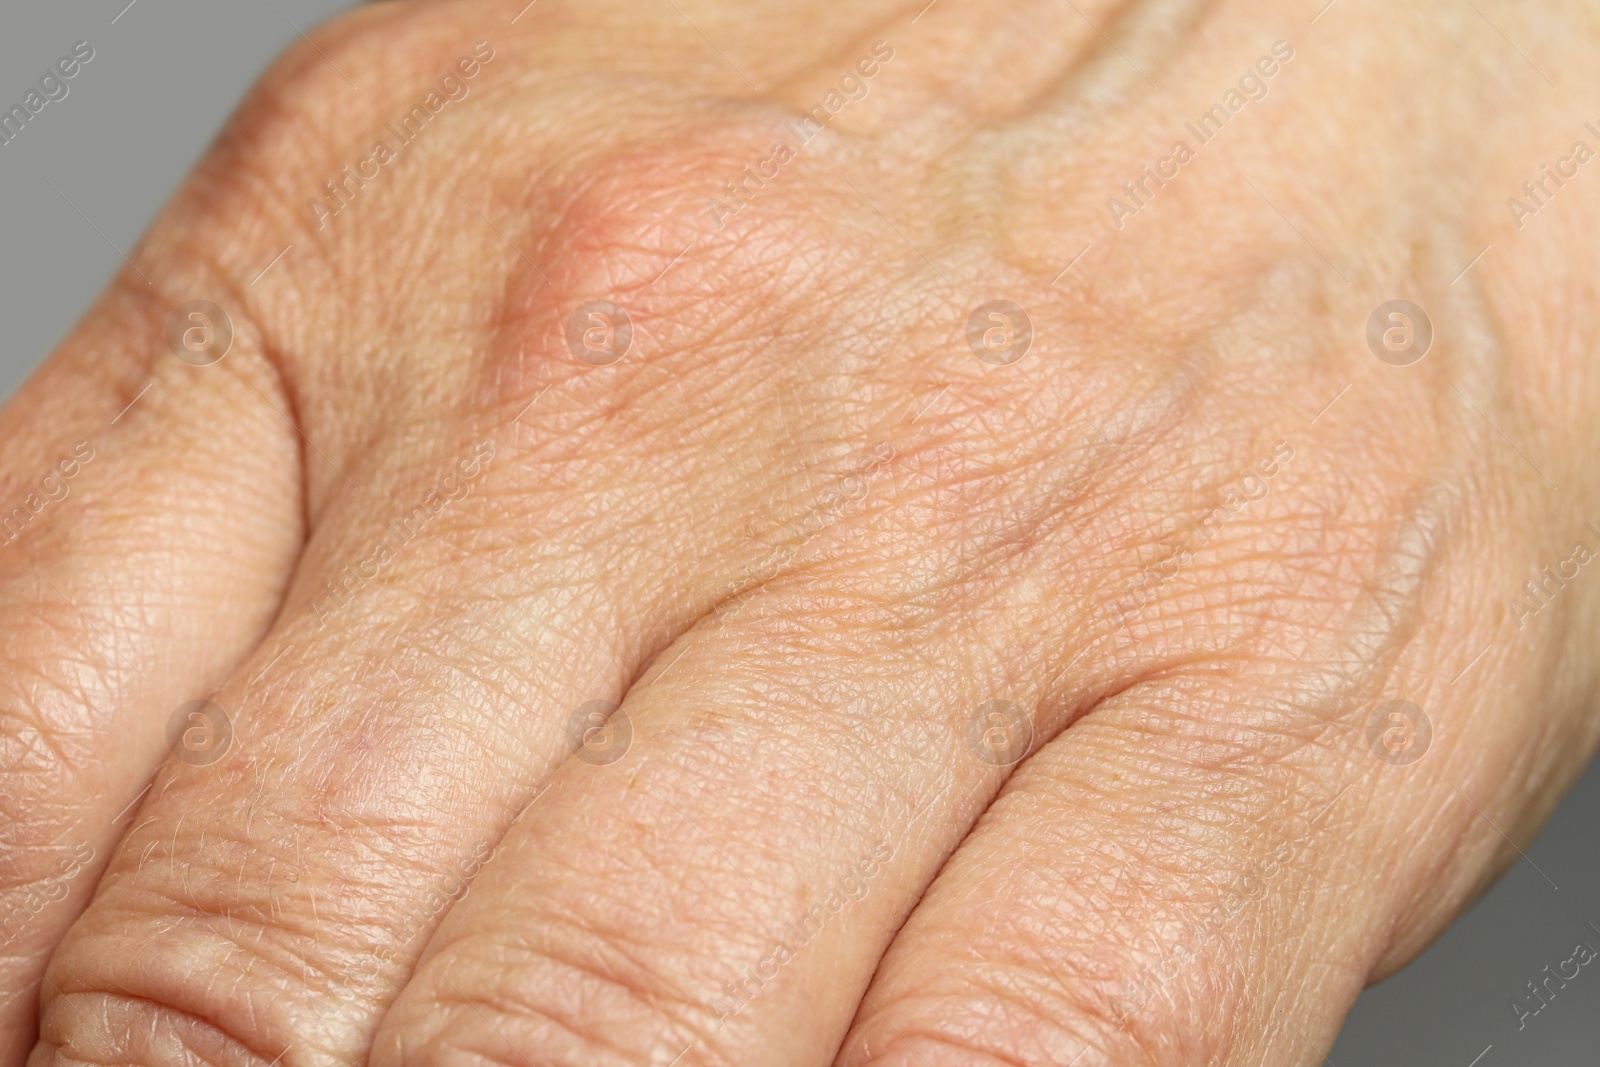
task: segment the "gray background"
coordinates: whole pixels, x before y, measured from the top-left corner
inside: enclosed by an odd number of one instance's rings
[[[121,263],[119,251],[128,252],[260,70],[303,29],[350,5],[346,0],[153,0],[46,3],[13,1],[0,24],[0,99],[9,108],[77,40],[89,40],[97,55],[71,83],[68,98],[48,105],[19,138],[0,150],[0,337],[0,395],[8,393],[66,332]],[[1546,1067],[1593,1067],[1600,1059],[1600,975],[1592,965],[1519,1033],[1509,1002],[1544,968],[1568,958],[1579,938],[1600,946],[1600,936],[1584,925],[1600,918],[1600,764],[1594,764],[1527,853],[1486,897],[1412,966],[1362,997],[1329,1058],[1333,1064],[1435,1067],[1477,1067],[1536,1064]]]

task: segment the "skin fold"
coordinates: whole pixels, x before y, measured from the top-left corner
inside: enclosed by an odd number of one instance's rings
[[[1320,1064],[1359,989],[1408,962],[1512,861],[1593,751],[1600,502],[1595,233],[1600,173],[1573,145],[1600,148],[1600,21],[1591,5],[1016,0],[671,2],[443,0],[370,4],[314,32],[267,73],[97,305],[0,414],[0,487],[26,513],[0,554],[0,1065],[696,1067],[1170,1067]]]

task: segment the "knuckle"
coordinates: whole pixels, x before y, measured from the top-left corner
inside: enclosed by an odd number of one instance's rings
[[[46,1015],[43,1036],[88,1062],[185,1063],[184,1052],[199,1054],[200,1062],[224,1064],[270,1062],[290,1044],[309,1057],[346,1055],[359,1044],[353,1013],[326,1009],[338,998],[370,998],[379,982],[361,968],[358,941],[371,927],[354,930],[339,922],[351,894],[329,891],[330,872],[298,869],[227,830],[225,817],[205,820],[152,816],[132,829],[92,903],[60,945],[51,964],[52,982],[63,994]],[[321,923],[299,895],[314,894],[321,885]],[[173,795],[157,788],[157,802],[170,804]]]
[[[797,183],[787,184],[723,219],[706,207],[752,155],[770,151],[769,117],[751,112],[631,142],[589,149],[581,160],[538,181],[520,203],[494,207],[473,196],[488,216],[531,219],[521,232],[507,230],[517,247],[528,250],[527,262],[501,244],[512,277],[497,298],[495,362],[486,372],[513,404],[554,377],[564,379],[624,359],[671,362],[673,368],[732,379],[738,371],[758,372],[748,342],[763,334],[776,352],[818,328],[838,331],[839,300],[816,300],[818,293],[834,291],[864,257],[861,238],[800,204],[813,195]],[[629,347],[620,327],[604,336],[589,333],[584,312],[603,300],[626,315]],[[594,377],[613,389],[642,384],[628,374],[610,373]],[[521,374],[509,374],[500,360],[514,359]]]
[[[1195,1019],[1188,1028],[1174,1021],[1182,1009],[1158,977],[1120,967],[1088,967],[1064,985],[1059,966],[1036,968],[1014,965],[943,997],[922,995],[878,1005],[883,1012],[867,1024],[848,1045],[842,1062],[853,1067],[906,1067],[919,1062],[940,1066],[960,1064],[1046,1064],[1058,1067],[1151,1067],[1208,1062],[1223,1050],[1213,1026],[1203,1027]]]
[[[364,75],[375,76],[383,50],[407,45],[408,5],[369,5],[342,13],[299,36],[272,62],[258,83],[255,99],[279,109],[286,106],[301,117],[325,117],[344,103],[342,90],[352,90],[352,82],[362,84]]]
[[[270,1061],[275,1053],[262,1053],[284,1034],[267,1020],[280,1014],[273,1010],[257,1021],[241,1010],[247,997],[290,982],[289,972],[262,966],[259,957],[246,962],[245,938],[259,939],[266,932],[235,921],[230,938],[208,928],[210,924],[173,915],[154,923],[130,916],[112,918],[117,929],[83,933],[83,919],[61,947],[51,965],[41,1028],[41,1039],[75,1059],[93,1063],[186,1064],[185,1055],[198,1054],[201,1062],[224,1064]],[[131,945],[159,945],[161,951],[130,953]],[[167,937],[154,936],[158,927],[171,928]]]
[[[188,1067],[196,1062],[217,1067],[262,1067],[276,1061],[266,1045],[250,1045],[195,1010],[117,991],[77,988],[69,976],[51,979],[61,992],[48,991],[41,1019],[41,1050],[56,1054],[53,1060],[36,1059],[29,1062],[117,1064],[129,1067]]]
[[[1082,1043],[1076,1056],[1059,1057],[1035,1055],[1031,1058],[1021,1059],[1015,1053],[987,1046],[982,1042],[970,1041],[950,1033],[908,1030],[893,1035],[890,1041],[868,1059],[859,1061],[859,1067],[1001,1067],[1016,1067],[1020,1062],[1043,1067],[1103,1067],[1104,1060],[1089,1060]]]
[[[958,1046],[1003,1063],[1164,1066],[1223,1061],[1268,1029],[1267,1012],[1246,969],[1263,969],[1234,938],[1250,941],[1251,929],[1288,930],[1291,922],[1270,898],[1287,878],[1293,854],[1281,849],[1237,869],[1237,876],[1197,877],[1216,865],[1173,842],[1155,845],[1157,861],[1107,856],[1089,865],[1098,875],[1030,872],[1015,882],[990,911],[985,938],[994,947],[977,959],[965,950],[971,930],[950,921],[918,931],[917,944],[938,957],[902,960],[880,972],[879,1012],[864,1013],[841,1061],[849,1066],[911,1063],[920,1044]]]
[[[458,941],[417,977],[389,1016],[374,1046],[373,1067],[398,1067],[419,1060],[448,1065],[486,1064],[527,1067],[526,1049],[542,1067],[584,1067],[599,1063],[646,1067],[667,1062],[694,1042],[696,1062],[732,1067],[688,1020],[705,1014],[705,1006],[674,993],[665,981],[636,962],[637,950],[620,944],[608,936],[581,936],[578,943],[561,950],[520,946],[512,950],[493,936]]]

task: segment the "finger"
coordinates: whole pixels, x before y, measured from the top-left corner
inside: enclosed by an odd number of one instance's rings
[[[1108,655],[1055,690],[1045,681],[1096,632],[1087,604],[1052,611],[1035,595],[1044,574],[1071,585],[1074,571],[1057,547],[1012,554],[1002,546],[1045,543],[1074,478],[1102,476],[1110,455],[1051,439],[1035,442],[1058,461],[1020,475],[1007,462],[931,447],[914,433],[870,467],[865,502],[837,511],[827,529],[796,549],[797,572],[690,632],[628,694],[591,753],[560,768],[434,937],[415,976],[385,1017],[371,1053],[376,1067],[423,1061],[576,1064],[826,1063],[844,1034],[859,995],[891,933],[1020,752],[987,761],[972,757],[998,714],[999,750],[1059,728],[1093,692],[1120,686],[1138,655]],[[909,532],[931,525],[937,513],[958,553],[921,548]],[[945,489],[952,464],[962,469],[959,507]],[[1062,439],[1082,431],[1062,414]]]
[[[271,407],[278,388],[250,318],[225,284],[166,278],[165,292],[215,296],[232,306],[229,348],[169,349],[168,324],[180,304],[130,269],[0,415],[0,500],[0,788],[0,1063],[19,1063],[34,1040],[39,977],[58,938],[87,900],[144,784],[169,749],[169,726],[182,704],[202,697],[243,655],[268,623],[299,543],[298,462],[293,433]]]
[[[401,979],[427,928],[458,893],[538,781],[568,750],[566,716],[548,713],[621,688],[671,617],[657,605],[637,605],[624,590],[664,587],[672,565],[653,552],[613,550],[591,525],[563,531],[552,508],[530,498],[498,532],[487,516],[507,503],[485,488],[505,454],[467,437],[458,450],[368,473],[370,513],[332,518],[318,528],[282,616],[258,652],[222,685],[213,700],[233,717],[234,743],[224,758],[209,766],[172,765],[164,772],[102,881],[99,893],[52,961],[39,1057],[160,1063],[190,1051],[219,1063],[271,1059],[293,1047],[292,1063],[360,1062],[377,1010]],[[582,543],[595,552],[581,575],[557,546]],[[459,498],[435,512],[426,503],[446,478]],[[463,564],[458,546],[471,530],[477,563]],[[536,514],[544,540],[517,532]],[[416,501],[417,507],[385,511],[392,501]]]
[[[362,466],[329,460],[361,477],[357,489],[327,494],[274,630],[213,697],[233,718],[233,747],[207,767],[173,762],[160,777],[84,914],[52,960],[36,1060],[162,1063],[202,1054],[212,1062],[361,1063],[381,1010],[402,983],[429,932],[551,769],[571,754],[572,710],[592,699],[615,699],[657,653],[750,573],[769,511],[784,516],[781,485],[757,487],[726,454],[703,446],[701,404],[668,380],[672,395],[652,387],[654,367],[589,367],[575,359],[543,390],[526,394],[480,431],[474,418],[442,419],[426,389],[410,409],[348,410],[344,434],[395,435],[364,455]],[[745,398],[735,420],[765,420],[771,370],[757,362],[722,382]],[[494,343],[479,386],[516,376],[525,352]],[[767,439],[740,458],[785,469],[790,440]],[[559,330],[576,300],[539,311]],[[706,499],[726,501],[728,510],[707,514]]]
[[[1104,694],[1235,638],[1232,623],[1203,635],[1152,616],[1131,641],[1103,604],[1106,587],[1136,573],[1149,519],[1211,484],[1217,497],[1273,447],[1255,424],[1190,429],[1176,412],[1200,404],[1180,375],[1159,380],[1141,406],[1109,417],[1120,396],[1085,388],[1071,356],[1032,372],[986,374],[960,342],[935,351],[924,369],[951,384],[932,414],[927,400],[852,451],[861,458],[887,443],[888,472],[861,513],[819,507],[821,534],[769,547],[784,564],[731,614],[698,625],[621,703],[633,737],[625,759],[611,767],[563,766],[435,937],[420,970],[386,1016],[372,1055],[383,1066],[429,1056],[513,1061],[531,1048],[553,1063],[664,1063],[692,1048],[688,1062],[825,1063],[844,1036],[858,996],[891,933],[998,786],[1002,772],[967,757],[966,729],[975,714],[999,714],[998,729],[1024,721],[1046,739]],[[847,875],[858,893],[863,864],[884,889],[834,913],[824,902]],[[1149,461],[1155,443],[1195,460],[1178,471]],[[819,903],[826,914],[795,951],[793,933]],[[959,335],[963,314],[929,329]],[[1076,590],[1063,605],[1052,591]]]
[[[1572,772],[1570,760],[1552,753],[1525,780],[1542,782],[1536,794],[1477,786],[1513,777],[1514,726],[1485,726],[1476,692],[1529,692],[1541,670],[1513,653],[1485,667],[1472,650],[1492,639],[1499,617],[1487,603],[1465,608],[1477,639],[1445,645],[1460,621],[1427,606],[1449,583],[1450,558],[1483,559],[1483,544],[1444,536],[1450,512],[1423,505],[1390,527],[1392,536],[1351,597],[1309,595],[1355,565],[1347,550],[1334,550],[1266,605],[1248,578],[1210,601],[1193,622],[1214,633],[1226,617],[1257,617],[1261,629],[1242,650],[1134,687],[1106,702],[1024,765],[916,907],[879,968],[836,1063],[841,1067],[1023,1063],[1087,1067],[1181,1063],[1279,1065],[1322,1062],[1361,985],[1414,955],[1480,888],[1497,855],[1516,855],[1497,827]],[[1578,704],[1589,682],[1560,678],[1531,698],[1558,707]],[[1475,663],[1497,681],[1481,690],[1455,690],[1450,683]]]
[[[637,155],[596,165],[558,192],[560,231],[507,237],[483,219],[512,213],[469,176],[457,175],[459,195],[428,189],[452,224],[423,231],[431,277],[429,305],[481,310],[488,335],[463,332],[470,359],[444,361],[408,346],[439,326],[423,308],[372,370],[385,403],[351,403],[357,361],[311,360],[306,340],[285,356],[308,418],[311,537],[274,630],[213,698],[233,718],[234,746],[212,766],[169,765],[142,808],[96,898],[53,959],[36,1057],[155,1063],[193,1053],[215,1060],[356,1063],[434,923],[551,768],[569,755],[570,713],[589,700],[617,698],[658,652],[720,600],[750,585],[768,536],[799,515],[812,457],[837,452],[837,423],[825,419],[769,433],[774,372],[812,344],[793,330],[765,347],[779,361],[713,361],[749,335],[746,323],[672,321],[673,306],[710,306],[780,322],[817,306],[785,276],[790,262],[759,240],[740,250],[664,228],[658,199],[679,196],[685,168],[708,166],[706,151],[657,147],[660,167],[642,166]],[[639,352],[602,367],[569,352],[568,323],[587,300],[633,293]],[[287,259],[262,285],[317,296],[296,322],[336,321],[347,309],[296,272],[320,268]],[[395,324],[376,320],[358,335],[364,351]],[[416,369],[417,378],[390,392],[395,364]],[[443,396],[487,417],[455,419]],[[819,370],[806,400],[835,387]],[[730,457],[713,435],[747,443]],[[537,268],[517,248],[543,248]],[[355,302],[354,314],[376,314],[374,302]],[[329,227],[333,245],[357,231]]]
[[[1220,727],[1187,719],[1216,715],[1240,695],[1186,680],[1137,688],[1109,702],[1026,764],[950,861],[900,931],[864,997],[837,1067],[1026,1063],[1067,1067],[1185,1063],[1291,1064],[1320,1062],[1372,961],[1385,914],[1369,885],[1346,878],[1317,832],[1346,825],[1362,798],[1354,791],[1341,794],[1332,775],[1260,773],[1266,759],[1224,769],[1186,764],[1182,756],[1239,742]],[[1153,745],[1152,732],[1175,727],[1175,708],[1183,708],[1190,735],[1182,744]]]

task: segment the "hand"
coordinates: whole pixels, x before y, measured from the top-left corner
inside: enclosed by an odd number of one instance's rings
[[[5,1063],[337,1065],[1278,1065],[1319,1063],[1360,986],[1404,964],[1515,855],[1594,747],[1598,382],[1592,366],[1600,180],[1569,146],[1594,135],[1596,14],[1575,2],[1544,10],[1527,62],[1476,16],[1429,5],[1242,5],[600,3],[458,1],[370,5],[318,33],[273,69],[92,313],[0,416],[0,461],[14,518],[0,556],[6,950],[0,962]]]

